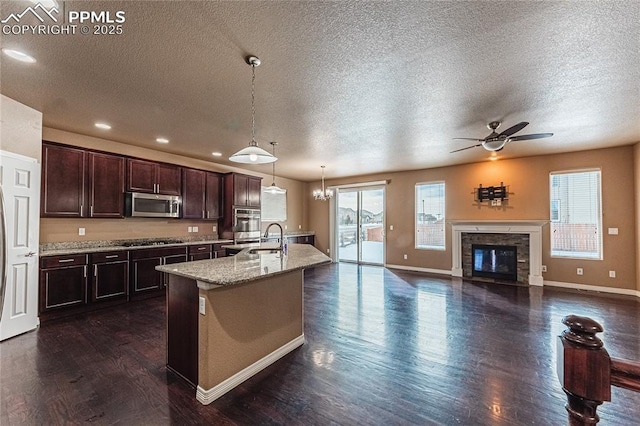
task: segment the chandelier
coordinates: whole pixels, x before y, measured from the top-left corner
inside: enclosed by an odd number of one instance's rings
[[[261,64],[260,59],[254,56],[248,56],[246,59],[247,63],[252,67],[252,90],[251,94],[252,100],[252,137],[248,147],[242,149],[231,156],[229,160],[233,162],[248,164],[263,164],[277,161],[276,157],[258,146],[255,140],[255,68]]]
[[[321,166],[322,170],[322,189],[317,189],[313,191],[313,193],[314,199],[318,200],[325,201],[333,197],[333,190],[329,189],[325,189],[324,175],[324,171],[325,167],[324,165]]]

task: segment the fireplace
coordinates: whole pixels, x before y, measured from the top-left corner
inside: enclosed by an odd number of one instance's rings
[[[472,276],[478,277],[491,278],[501,280],[517,281],[517,246],[493,245],[472,244]]]

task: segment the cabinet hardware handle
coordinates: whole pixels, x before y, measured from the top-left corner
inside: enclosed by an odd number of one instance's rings
[[[62,259],[57,262],[62,263],[74,262],[76,260],[74,259]]]
[[[25,253],[25,257],[32,257],[36,255],[36,253],[32,251],[28,252],[26,255]]]
[[[93,217],[94,207],[92,204],[90,207],[90,217]]]
[[[83,269],[84,269],[84,278],[87,278],[87,266],[85,265]],[[86,300],[85,301],[86,303]]]
[[[202,218],[205,218],[205,210],[203,210],[202,213]]]
[[[83,214],[83,207],[85,206],[81,205],[80,208],[80,215],[82,218]]]
[[[210,213],[207,209],[206,216],[207,220],[208,219],[210,215]]]
[[[198,250],[205,250],[208,248],[206,247],[199,247]]]
[[[97,266],[99,265],[94,265],[94,277],[97,277]]]
[[[118,257],[117,253],[116,255],[106,255],[105,258],[107,259],[116,258]]]

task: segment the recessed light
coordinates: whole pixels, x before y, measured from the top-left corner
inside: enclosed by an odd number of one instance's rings
[[[95,125],[95,127],[106,130],[110,130],[111,128],[111,126],[105,123],[100,122],[96,122]]]
[[[212,155],[217,157],[222,156],[222,153],[218,152],[212,152]]]
[[[159,137],[159,138],[156,139],[156,142],[165,144],[169,143],[169,140],[168,139]]]
[[[23,52],[17,50],[4,48],[2,49],[3,53],[12,58],[23,62],[30,63],[35,63],[36,59],[29,55]]]

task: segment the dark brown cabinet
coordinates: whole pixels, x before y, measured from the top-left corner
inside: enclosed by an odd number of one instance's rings
[[[183,218],[216,220],[221,217],[221,176],[215,173],[200,170],[183,168],[182,190]]]
[[[123,218],[124,166],[124,158],[119,156],[94,152],[63,146],[45,143],[43,147],[43,156],[41,217],[76,217]]]
[[[211,244],[200,244],[198,245],[192,245],[188,247],[188,255],[189,261],[212,259],[212,248]]]
[[[163,291],[166,284],[166,279],[165,274],[155,270],[156,266],[187,261],[187,247],[175,247],[157,248],[134,250],[130,251],[130,298],[152,296],[159,291]]]
[[[181,169],[179,166],[168,164],[136,159],[127,159],[127,183],[126,187],[127,191],[152,193],[170,195],[181,195]]]
[[[125,160],[123,157],[99,153],[90,152],[88,155],[88,191],[89,211],[87,217],[98,218],[119,218],[123,217]]]
[[[41,259],[40,279],[39,310],[41,315],[47,315],[47,313],[62,309],[81,308],[87,303],[87,255],[71,255],[69,256],[54,256]]]
[[[223,244],[219,244],[217,243],[212,245],[213,258],[217,258],[226,257],[226,251],[223,247],[222,249]]]
[[[261,196],[261,184],[262,178],[235,173],[230,173],[225,176],[224,192],[225,194],[225,207],[228,209],[234,207],[247,207],[260,208]]]
[[[92,277],[91,288],[91,301],[95,302],[119,300],[126,300],[128,295],[129,271],[128,251],[115,252],[95,253],[91,254]]]

